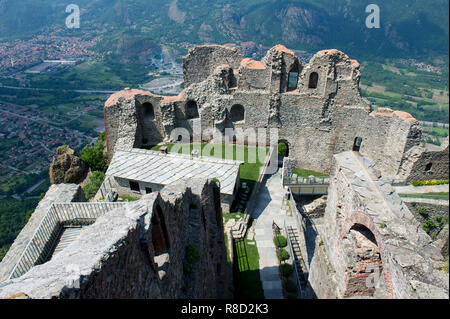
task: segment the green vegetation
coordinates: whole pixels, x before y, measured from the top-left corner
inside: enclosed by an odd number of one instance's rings
[[[428,219],[426,219],[422,227],[425,232],[430,235],[432,230],[436,228],[436,226],[432,220]]]
[[[445,273],[449,273],[449,260],[447,255],[446,259],[447,259],[442,265],[442,269]]]
[[[181,154],[191,154],[194,149],[199,150],[199,154],[206,156],[216,157],[218,158],[245,161],[243,165],[241,165],[240,177],[242,181],[246,180],[250,182],[254,182],[258,179],[261,166],[264,164],[265,158],[260,158],[258,148],[256,147],[239,145],[227,144],[192,143],[190,144],[176,144],[158,145],[151,147],[151,150],[159,151],[163,146],[167,146],[168,152],[175,152]],[[256,154],[256,163],[250,163],[251,154]],[[265,148],[264,156],[267,156],[269,148]]]
[[[194,266],[197,261],[201,258],[201,253],[197,247],[194,245],[190,244],[186,246],[186,250],[185,257],[183,264],[183,269],[185,274],[190,274],[194,272]]]
[[[379,227],[383,229],[387,227],[387,226],[386,222],[381,222],[380,224],[379,222]]]
[[[264,294],[259,271],[259,256],[255,240],[251,241],[246,238],[244,239],[239,239],[234,241],[234,261],[233,270],[235,291],[234,295],[236,299],[264,299]]]
[[[287,151],[287,147],[286,143],[282,142],[281,141],[278,145],[278,155],[281,156],[285,156]]]
[[[293,174],[295,174],[299,176],[300,177],[307,177],[311,176],[320,177],[329,177],[329,175],[323,173],[307,170],[305,170],[297,168],[295,170],[294,168]]]
[[[275,237],[274,238],[274,243],[276,247],[281,248],[285,248],[287,245],[287,241],[286,237],[282,236],[283,235],[279,235]]]
[[[449,200],[449,193],[447,192],[440,192],[436,193],[427,193],[407,194],[399,194],[400,197],[407,198],[421,198],[428,199],[445,200]]]
[[[449,184],[449,180],[431,180],[427,181],[416,181],[412,182],[412,185],[417,187],[419,186],[423,186],[436,185]]]
[[[328,47],[340,48],[348,53],[369,55],[408,56],[418,54],[429,55],[434,52],[443,53],[448,52],[448,0],[435,0],[431,6],[427,0],[407,1],[395,1],[383,3],[382,12],[382,30],[373,32],[363,32],[366,2],[352,1],[343,6],[331,0],[316,1],[310,0],[273,1],[269,0],[226,0],[218,2],[189,0],[176,2],[176,13],[180,18],[183,13],[182,23],[175,23],[167,13],[169,4],[163,1],[131,0],[116,1],[104,0],[93,1],[85,0],[78,0],[77,4],[83,9],[82,29],[62,29],[60,33],[74,36],[101,35],[102,39],[95,49],[103,54],[124,55],[122,59],[129,60],[143,61],[146,57],[137,53],[144,52],[143,48],[149,48],[153,50],[152,43],[197,43],[204,42],[203,34],[189,30],[201,30],[202,25],[209,26],[208,36],[212,42],[223,43],[248,39],[267,46],[283,41],[294,49],[317,49],[326,43]],[[63,15],[66,4],[53,1],[51,7],[46,0],[18,0],[7,2],[3,9],[0,24],[0,40],[23,39],[37,33],[44,33],[61,24],[59,20]],[[286,16],[278,13],[290,10],[296,11],[303,10],[308,16],[308,24],[301,19],[291,19],[286,26]],[[360,18],[361,22],[355,23],[354,19],[342,19],[344,15]],[[300,41],[308,36],[321,41]],[[389,34],[383,31],[383,27],[389,25]],[[241,19],[245,19],[245,24],[241,24]],[[320,29],[314,26],[321,24]]]
[[[296,293],[297,291],[297,286],[295,282],[291,280],[288,279],[284,281],[284,285],[287,292],[290,293]]]
[[[281,272],[283,276],[287,278],[291,276],[293,272],[293,267],[289,264],[282,264],[280,267]]]
[[[98,171],[94,171],[90,177],[89,178],[89,182],[83,189],[84,192],[87,200],[89,200],[93,198],[96,194],[100,188],[105,178],[105,173]]]
[[[123,199],[122,200],[130,202],[137,201],[139,200],[139,198],[125,195],[121,195],[119,198]]]
[[[105,150],[105,133],[101,133],[93,146],[89,145],[86,145],[81,152],[81,158],[91,169],[95,171],[106,172],[107,166],[107,156]]]
[[[362,77],[361,82],[362,94],[372,102],[377,107],[387,107],[397,110],[405,111],[411,114],[419,120],[424,121],[448,123],[449,112],[448,91],[449,93],[448,70],[448,62],[443,62],[439,65],[440,73],[430,72],[418,70],[414,60],[389,60],[374,57],[369,61],[362,61]],[[440,128],[434,125],[426,127],[424,131],[428,134],[424,141],[436,144],[440,144],[440,140],[444,135],[448,135],[448,129]],[[442,57],[442,62],[449,58]],[[426,63],[434,64],[434,60]],[[435,56],[435,61],[440,60]]]
[[[18,234],[26,223],[28,214],[29,217],[37,205],[38,200],[34,199],[26,199],[22,200],[10,199],[2,199],[0,202],[0,262]]]
[[[288,251],[286,249],[282,248],[280,248],[277,253],[278,257],[281,262],[286,260],[289,259],[290,255]]]

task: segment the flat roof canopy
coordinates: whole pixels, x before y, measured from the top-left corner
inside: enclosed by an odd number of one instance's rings
[[[187,180],[194,177],[216,178],[220,181],[221,187],[221,193],[232,195],[234,191],[237,177],[239,173],[240,165],[244,162],[231,160],[226,160],[210,157],[192,157],[188,155],[172,153],[164,154],[160,152],[140,149],[133,149],[129,151],[117,150],[114,155],[105,176],[163,185],[167,185],[180,180]]]

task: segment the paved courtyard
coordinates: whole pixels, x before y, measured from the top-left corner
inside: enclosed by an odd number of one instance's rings
[[[273,241],[273,235],[272,228],[273,220],[280,227],[284,227],[285,219],[287,224],[294,223],[294,218],[289,218],[283,208],[283,198],[285,191],[281,183],[281,170],[278,170],[275,174],[270,177],[260,191],[256,202],[256,206],[253,212],[253,217],[256,221],[254,226],[255,234],[255,238],[260,258],[260,276],[263,286],[265,297],[268,299],[282,299],[283,297],[281,281],[278,268],[278,259],[276,255],[276,250]]]

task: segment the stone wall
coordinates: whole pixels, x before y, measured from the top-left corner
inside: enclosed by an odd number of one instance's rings
[[[421,130],[418,122],[407,113],[385,109],[374,112],[370,103],[360,95],[359,84],[361,74],[359,63],[338,50],[326,50],[316,53],[309,63],[305,64],[290,50],[281,45],[274,46],[260,62],[245,58],[235,50],[227,47],[212,45],[193,48],[184,59],[185,89],[178,97],[163,97],[135,90],[122,91],[115,94],[105,103],[105,119],[108,136],[108,152],[111,157],[116,144],[141,147],[175,139],[170,134],[174,128],[186,128],[193,139],[211,141],[211,135],[193,136],[194,125],[202,132],[216,130],[223,135],[226,128],[240,129],[263,128],[278,128],[279,140],[285,140],[289,146],[289,156],[296,160],[300,168],[329,173],[333,166],[333,155],[345,151],[352,150],[357,137],[363,138],[360,153],[376,162],[383,175],[391,179],[395,178],[405,157],[404,153],[420,144]],[[154,118],[147,123],[142,117],[140,107],[146,101],[150,101],[154,108]],[[186,104],[196,102],[199,118],[192,119],[187,116]],[[243,119],[235,120],[233,110],[236,105],[242,106],[245,112]],[[289,88],[289,73],[296,73],[298,77],[297,87]],[[250,144],[256,143],[255,137],[249,136],[246,141]],[[311,81],[315,75],[316,81]]]
[[[426,147],[420,146],[415,146],[407,151],[401,164],[400,170],[397,179],[401,181],[412,182],[417,180],[421,181],[437,179],[438,180],[449,180],[449,151],[448,136],[443,143],[440,150],[427,150]]]
[[[50,187],[45,196],[39,203],[37,207],[31,216],[28,222],[21,231],[0,264],[0,282],[7,280],[9,277],[24,250],[31,239],[42,220],[45,216],[51,205],[55,202],[59,203],[70,202],[81,202],[86,201],[84,193],[79,185],[73,184],[58,184],[50,186]]]
[[[182,183],[166,187],[160,194],[145,195],[140,201],[131,203],[124,208],[116,209],[99,218],[94,224],[83,229],[79,237],[50,261],[44,264],[34,267],[20,278],[4,282],[0,287],[0,299],[19,294],[35,299],[48,298],[77,298],[81,299],[96,298],[227,298],[231,297],[232,278],[231,267],[227,262],[218,189],[214,181],[192,180],[188,185]]]
[[[432,239],[423,231],[419,223],[388,182],[380,177],[380,172],[374,169],[374,163],[351,152],[345,152],[335,156],[336,168],[334,172],[329,190],[327,206],[323,220],[317,228],[325,253],[314,255],[311,260],[309,282],[319,298],[334,296],[341,298],[363,297],[368,298],[448,298],[448,275],[442,269],[443,257],[438,248],[432,243]],[[333,280],[337,285],[324,287],[323,280]],[[370,256],[364,256],[369,250]]]

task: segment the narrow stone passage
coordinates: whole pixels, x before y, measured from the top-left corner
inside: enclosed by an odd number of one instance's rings
[[[279,227],[284,227],[284,222],[291,223],[291,222],[282,206],[283,201],[283,197],[285,193],[281,183],[281,171],[279,170],[269,178],[261,189],[256,200],[257,205],[254,210],[253,215],[255,222],[254,228],[255,230],[255,238],[260,258],[260,276],[263,286],[265,297],[268,299],[283,299],[282,283],[280,277],[278,267],[279,264],[273,239],[272,225],[274,221]]]

